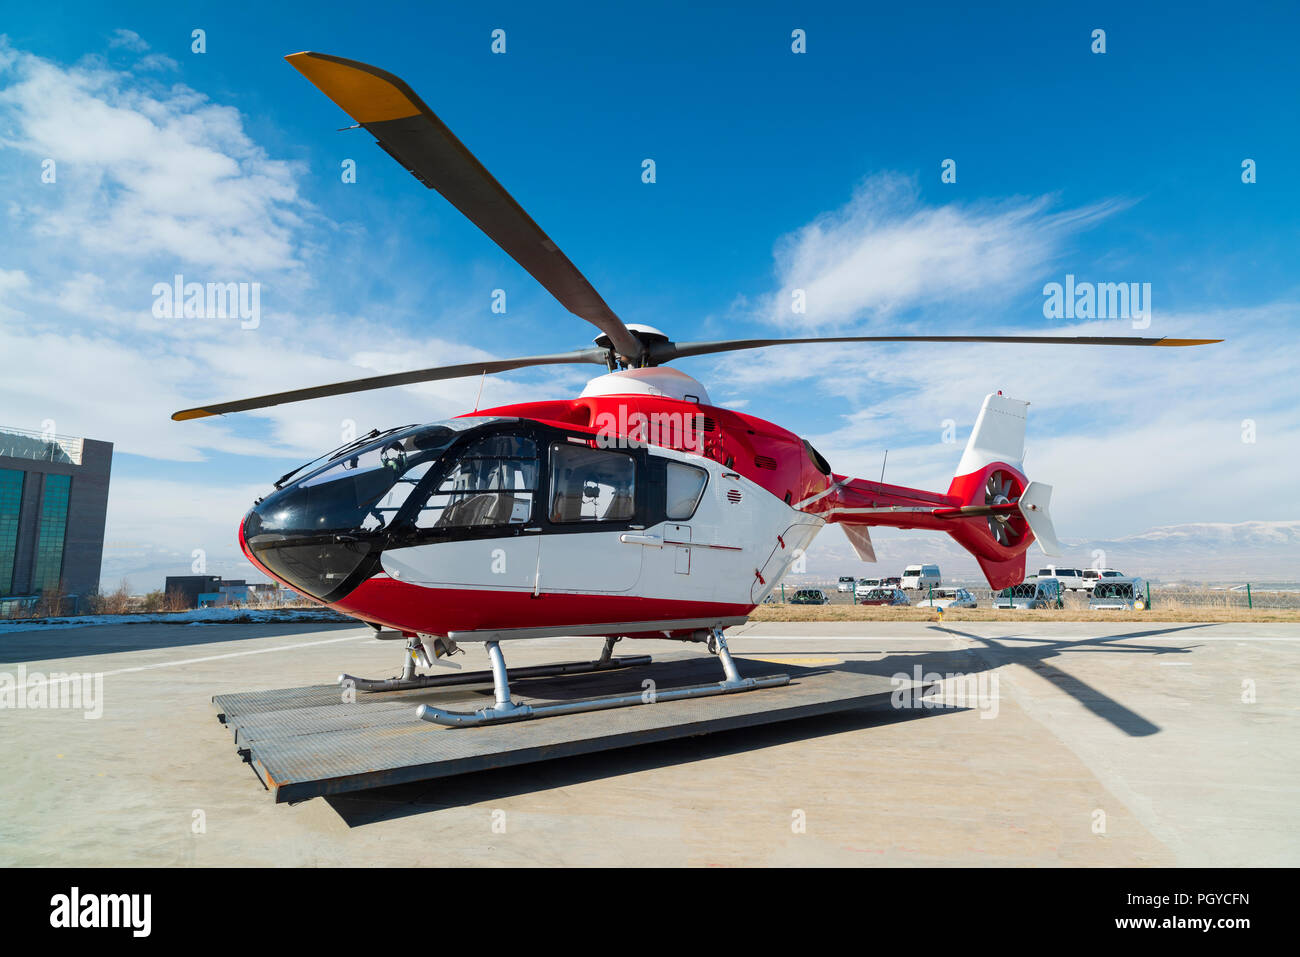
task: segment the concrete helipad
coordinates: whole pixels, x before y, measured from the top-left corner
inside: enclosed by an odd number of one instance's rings
[[[872,708],[277,805],[234,755],[231,734],[212,719],[214,694],[323,684],[339,672],[391,674],[398,648],[347,625],[123,625],[0,634],[0,674],[56,688],[53,672],[100,680],[103,696],[79,707],[0,708],[0,863],[92,865],[845,864],[1180,865],[1237,866],[1300,864],[1300,828],[1293,817],[1300,791],[1300,626],[1288,624],[1150,624],[842,623],[749,625],[728,633],[736,657],[793,668],[840,669],[886,679],[942,678],[951,707],[883,700]],[[588,658],[600,650],[590,638],[523,641],[507,648],[512,666]],[[666,657],[688,650],[673,642],[648,642],[628,650]],[[468,670],[487,667],[483,649],[471,647],[459,661]]]
[[[638,655],[639,666],[610,668],[604,672],[512,678],[512,701],[532,707],[570,705],[596,698],[632,698],[636,705],[477,727],[440,727],[417,718],[417,707],[425,705],[470,715],[494,701],[491,674],[459,672],[452,677],[475,677],[479,680],[461,685],[362,693],[335,684],[218,695],[213,699],[221,721],[232,730],[238,752],[279,803],[589,754],[887,704],[893,691],[890,679],[844,667],[816,667],[745,659],[739,666],[742,678],[781,678],[783,685],[692,699],[667,700],[674,690],[716,687],[723,673],[713,656],[677,652],[657,661]],[[666,700],[650,699],[647,687]]]

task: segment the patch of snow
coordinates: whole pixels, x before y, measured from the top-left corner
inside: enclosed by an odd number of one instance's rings
[[[0,634],[104,625],[165,623],[170,624],[205,625],[240,623],[290,623],[299,622],[360,623],[328,609],[257,609],[235,608],[205,608],[183,612],[112,615],[91,615],[36,619],[0,620]]]

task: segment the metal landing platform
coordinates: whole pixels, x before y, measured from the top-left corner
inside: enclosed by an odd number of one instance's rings
[[[789,685],[704,698],[673,701],[472,728],[441,728],[417,719],[416,706],[427,703],[451,710],[472,711],[493,703],[491,680],[480,684],[356,694],[356,702],[344,703],[340,686],[330,685],[217,695],[213,699],[220,720],[234,731],[236,747],[278,803],[576,755],[794,719],[887,703],[894,689],[888,678],[844,670],[842,665],[814,667],[736,657],[742,676],[751,677],[783,673],[791,676]],[[641,693],[648,678],[658,690],[715,682],[719,677],[718,661],[710,654],[668,656],[649,665],[583,675],[511,679],[514,700],[536,705],[614,694]]]

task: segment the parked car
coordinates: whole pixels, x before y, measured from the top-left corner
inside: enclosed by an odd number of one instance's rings
[[[1001,590],[994,600],[993,607],[1003,609],[1014,609],[1063,608],[1062,589],[1059,580],[1052,578],[1029,578],[1020,584]]]
[[[1041,578],[1055,577],[1060,581],[1063,589],[1073,591],[1088,591],[1092,587],[1084,578],[1083,570],[1079,568],[1051,565],[1039,568],[1036,577]]]
[[[931,598],[928,593],[926,598],[917,602],[918,606],[947,609],[948,608],[977,608],[977,602],[967,589],[961,588],[948,587],[934,589]]]
[[[883,587],[882,580],[878,578],[864,578],[858,580],[854,589],[854,594],[855,600],[859,599],[872,590]]]
[[[893,576],[891,577],[886,577],[881,579],[881,587],[897,587],[901,588],[901,576]]]
[[[857,598],[857,604],[863,605],[886,606],[903,606],[910,605],[909,597],[899,588],[875,588],[867,591]]]
[[[911,589],[918,590],[927,589],[931,586],[938,586],[942,583],[938,564],[918,564],[909,566],[905,569],[901,577],[900,586],[904,589]]]
[[[852,576],[842,576],[838,578],[837,591],[841,593],[853,592],[855,587],[855,578]]]
[[[821,589],[811,588],[804,588],[796,591],[788,601],[792,604],[824,605],[829,603],[829,599]]]
[[[1089,610],[1144,610],[1149,608],[1149,589],[1146,581],[1139,577],[1108,578],[1101,579],[1094,587],[1089,603]]]
[[[1129,577],[1114,569],[1106,568],[1101,569],[1091,568],[1083,569],[1083,577],[1086,587],[1090,592],[1097,582],[1104,578],[1122,578]]]

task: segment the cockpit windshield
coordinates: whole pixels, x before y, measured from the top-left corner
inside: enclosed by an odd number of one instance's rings
[[[487,417],[469,417],[396,431],[332,456],[330,461],[257,503],[244,521],[245,542],[267,568],[313,597],[324,598],[343,590],[354,574],[362,574],[368,556],[379,554],[383,539],[405,515],[410,497],[431,470],[442,467],[440,460],[468,430],[494,423],[509,423],[515,420]]]
[[[375,531],[387,528],[412,491],[435,461],[468,429],[494,421],[484,416],[409,428],[348,451],[270,497],[257,508],[258,532],[308,532],[319,534],[360,530]]]

